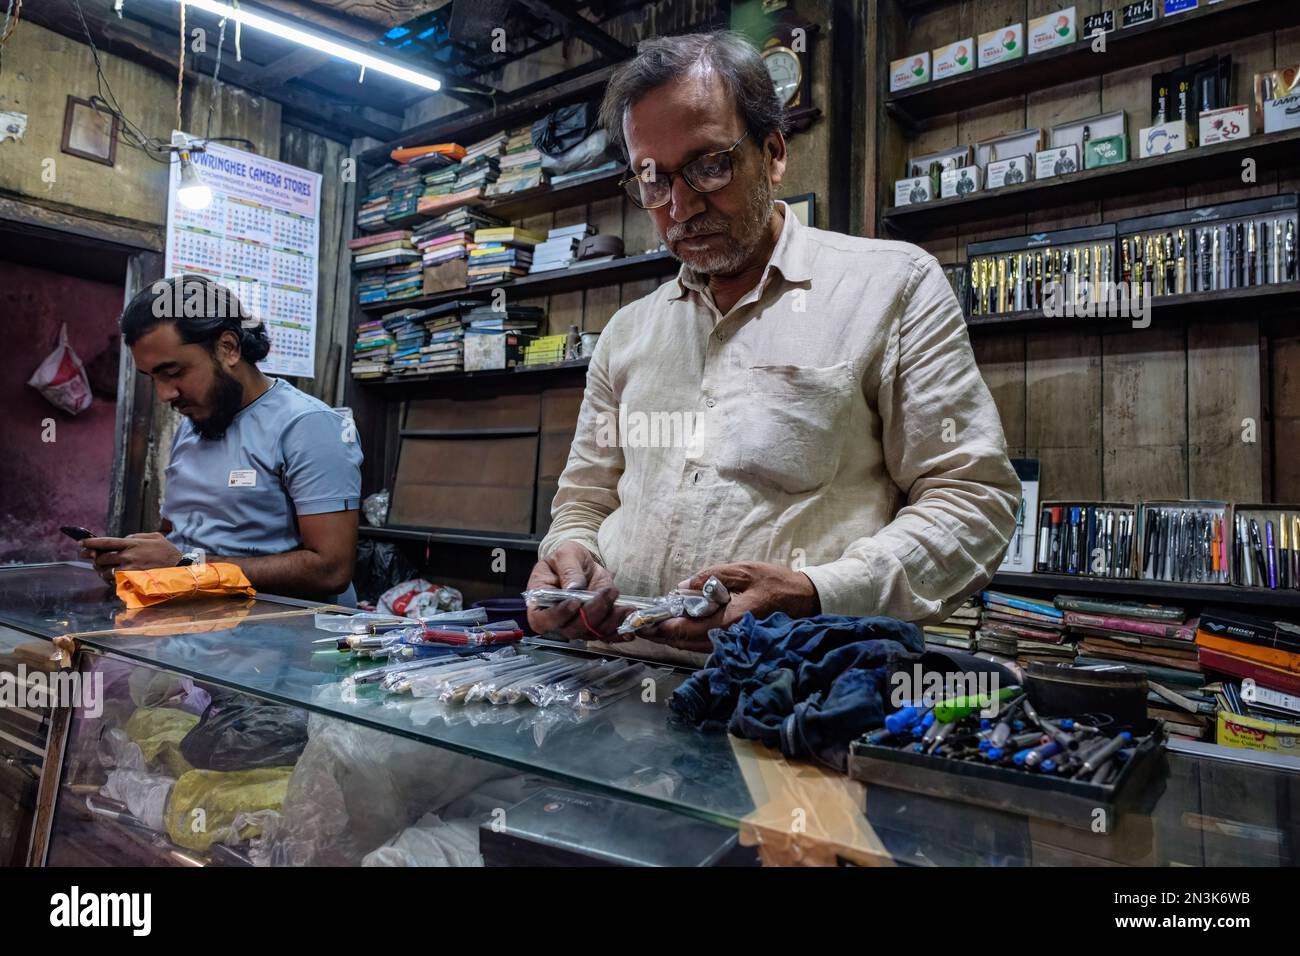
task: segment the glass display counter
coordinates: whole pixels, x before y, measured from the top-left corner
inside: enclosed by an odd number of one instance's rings
[[[361,664],[319,640],[312,604],[270,597],[189,601],[129,612],[84,564],[0,568],[0,624],[24,640],[75,640],[74,668],[97,698],[68,707],[68,721],[48,720],[50,771],[40,780],[32,859],[53,864],[164,864],[179,865],[607,863],[685,865],[807,864],[918,865],[951,864],[1012,865],[1077,863],[1295,865],[1300,856],[1300,761],[1247,762],[1220,747],[1171,748],[1139,805],[1098,831],[1090,819],[1071,826],[860,783],[725,734],[706,734],[669,721],[667,701],[685,672],[665,671],[647,688],[593,712],[417,699],[347,682]],[[536,641],[520,651],[542,659],[586,652]]]

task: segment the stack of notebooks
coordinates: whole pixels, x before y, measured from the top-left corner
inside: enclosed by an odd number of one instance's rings
[[[608,161],[596,166],[550,176],[549,183],[552,189],[558,189],[568,186],[572,186],[621,173],[625,168],[623,164],[617,161]]]
[[[424,222],[413,231],[412,240],[415,248],[422,253],[424,264],[430,266],[460,258],[466,258],[475,229],[497,227],[505,225],[504,221],[469,207],[459,206]]]
[[[980,622],[981,615],[979,602],[973,596],[965,602],[940,624],[923,624],[924,639],[929,644],[970,652],[976,649],[975,634]]]
[[[537,273],[566,268],[575,261],[578,247],[583,239],[595,233],[595,228],[585,223],[549,229],[546,241],[538,244],[533,250],[533,257],[530,273]]]
[[[389,197],[397,172],[397,167],[387,167],[369,178],[367,185],[367,193],[363,196],[357,215],[357,225],[361,230],[369,232],[389,228],[385,218],[389,204]]]
[[[391,225],[406,225],[414,223],[418,218],[420,200],[424,189],[423,178],[419,169],[409,166],[402,166],[395,173],[387,207],[384,214],[385,221]]]
[[[469,250],[468,281],[469,286],[502,282],[527,274],[532,262],[532,249],[544,239],[517,227],[506,226],[475,230],[473,243]]]
[[[1201,616],[1194,640],[1199,662],[1203,669],[1241,680],[1250,679],[1256,686],[1276,693],[1300,696],[1300,624],[1224,609],[1207,609]]]
[[[496,310],[491,304],[477,304],[465,314],[465,319],[470,329],[475,332],[502,332],[509,331],[535,334],[545,320],[547,312],[541,307],[513,305]]]
[[[1068,632],[1076,638],[1078,654],[1093,661],[1121,662],[1142,668],[1153,667],[1157,675],[1166,676],[1169,669],[1200,675],[1194,638],[1198,621],[1189,620],[1183,608],[1059,595],[1056,601],[1057,606],[1063,609]]]
[[[478,304],[454,301],[441,304],[418,313],[424,324],[427,334],[427,343],[421,348],[418,371],[423,374],[432,374],[456,371],[463,369],[463,352],[464,326],[462,311]]]
[[[377,319],[360,324],[354,346],[351,370],[353,376],[358,379],[374,379],[383,378],[389,372],[389,365],[394,346],[394,339],[381,320]]]
[[[531,128],[526,126],[511,132],[505,144],[505,152],[499,159],[500,177],[486,189],[487,197],[502,196],[538,187],[546,183],[546,176],[542,169],[542,154],[532,146]]]
[[[421,255],[412,242],[412,232],[404,230],[393,230],[350,240],[347,245],[353,253],[352,268],[354,272],[361,272],[420,260]]]
[[[421,349],[427,342],[427,333],[424,323],[415,317],[414,309],[385,315],[383,322],[394,342],[390,372],[397,375],[410,374],[418,370],[421,354]]]
[[[384,272],[384,301],[395,301],[416,297],[422,294],[423,286],[422,263],[418,256],[414,261],[389,267]]]
[[[1032,598],[986,590],[982,595],[984,608],[979,629],[976,633],[977,650],[1012,659],[1022,665],[1035,661],[1054,663],[1069,663],[1076,655],[1073,645],[1067,642],[1063,612],[1050,602]]]

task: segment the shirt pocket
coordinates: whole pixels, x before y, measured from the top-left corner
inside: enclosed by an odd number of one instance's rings
[[[800,494],[815,490],[830,481],[839,466],[854,388],[851,362],[825,367],[785,365],[753,366],[748,371],[743,407],[735,417],[734,427],[729,425],[731,451],[726,464],[745,478],[771,485],[791,494]]]

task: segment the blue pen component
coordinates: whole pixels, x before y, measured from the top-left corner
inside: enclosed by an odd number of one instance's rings
[[[1023,731],[1025,727],[1024,720],[1017,719],[1012,722],[1012,726],[1014,730],[1018,733]]]
[[[906,706],[885,717],[885,727],[892,733],[898,733],[910,727],[919,717],[919,709],[912,706]]]
[[[923,718],[912,725],[911,733],[914,738],[921,738],[924,734],[935,722],[935,716],[933,711],[929,711]]]
[[[1002,748],[996,747],[990,747],[985,754],[986,758],[991,761],[1000,761],[1006,752]]]
[[[981,718],[979,726],[981,730],[989,730],[992,726],[992,720],[985,718]]]
[[[1058,722],[1061,729],[1068,731],[1073,729],[1075,725],[1074,719],[1066,718]]]
[[[1026,748],[1013,755],[1013,763],[1018,766],[1024,766],[1028,755],[1032,752],[1033,748]]]
[[[978,747],[980,751],[985,753],[989,752],[992,747],[992,742],[986,739],[979,741]]]
[[[912,746],[913,752],[920,754],[924,753],[926,748],[923,743],[918,742]]]
[[[1042,772],[1051,773],[1055,771],[1057,766],[1054,760],[1049,758],[1043,762],[1041,766]]]

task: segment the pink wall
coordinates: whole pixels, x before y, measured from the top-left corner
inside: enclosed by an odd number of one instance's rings
[[[52,406],[27,380],[56,343],[62,321],[68,324],[69,342],[85,364],[97,356],[117,332],[116,322],[123,303],[123,285],[78,278],[0,260],[0,326],[4,332],[0,352],[0,561],[35,562],[76,558],[76,544],[59,532],[60,525],[79,524],[99,533],[105,533],[115,431],[115,401],[95,396],[89,408],[73,417]],[[55,421],[55,441],[42,442],[43,419]]]

